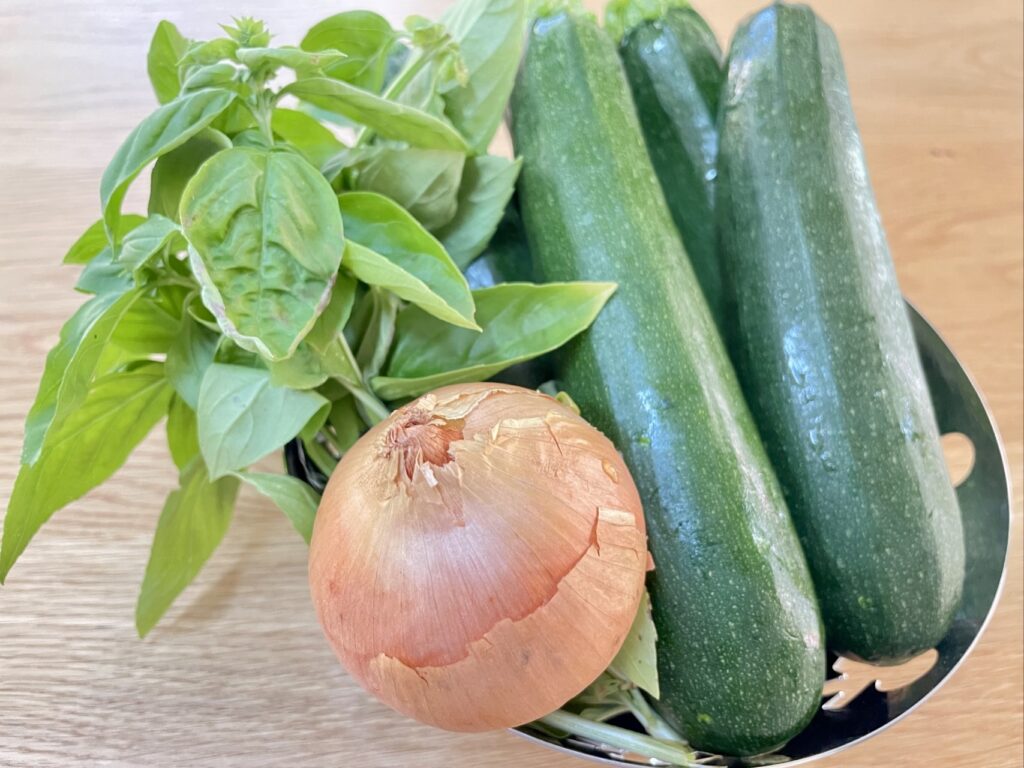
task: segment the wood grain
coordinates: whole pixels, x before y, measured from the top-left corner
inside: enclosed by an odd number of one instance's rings
[[[160,435],[154,434],[110,483],[56,515],[27,550],[0,594],[0,766],[178,765],[494,767],[568,768],[585,764],[541,749],[504,733],[475,736],[446,734],[408,722],[363,695],[338,667],[320,634],[307,598],[304,545],[280,514],[263,499],[245,491],[228,538],[193,586],[147,641],[136,640],[132,622],[134,601],[163,497],[173,484],[173,471]],[[877,193],[905,292],[945,335],[985,391],[1004,435],[1015,483],[1011,573],[999,612],[980,647],[946,688],[909,720],[824,766],[1023,766],[1021,722],[1024,663],[1022,659],[1022,301],[1022,9],[1018,0],[992,0],[988,3],[820,0],[816,7],[838,30]],[[214,23],[244,12],[264,17],[283,43],[295,42],[309,23],[356,3],[243,1],[194,3],[34,0],[5,0],[0,6],[0,342],[8,357],[0,369],[0,492],[5,507],[17,468],[23,421],[50,345],[80,299],[71,291],[75,269],[57,267],[65,248],[98,214],[98,179],[125,132],[154,105],[145,76],[145,48],[156,21],[166,16],[197,37],[215,33]],[[756,5],[735,0],[703,3],[722,39]],[[397,21],[410,12],[434,15],[442,4],[434,0],[388,0],[378,8]],[[126,208],[138,208],[145,189],[140,183]]]

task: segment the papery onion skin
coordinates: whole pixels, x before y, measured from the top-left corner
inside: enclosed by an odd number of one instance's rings
[[[309,570],[312,596],[321,624],[339,660],[361,685],[391,707],[422,722],[455,731],[481,731],[520,725],[558,708],[594,680],[612,660],[629,630],[642,595],[648,558],[641,501],[629,472],[611,442],[568,407],[545,395],[510,385],[481,383],[443,387],[403,407],[368,432],[343,458],[325,490],[312,537]]]

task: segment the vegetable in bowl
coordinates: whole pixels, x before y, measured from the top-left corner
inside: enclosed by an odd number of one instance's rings
[[[559,280],[592,279],[600,273],[619,282],[619,288],[587,334],[564,350],[555,373],[586,415],[622,450],[644,501],[655,570],[649,582],[657,633],[661,696],[654,704],[665,719],[698,749],[750,756],[779,747],[805,726],[818,706],[825,669],[825,649],[819,611],[808,569],[779,486],[741,395],[737,379],[658,185],[614,44],[592,19],[569,9],[542,18],[535,24],[512,102],[512,134],[524,168],[519,192],[530,248],[543,278]]]
[[[164,21],[154,36],[148,64],[160,106],[128,136],[101,182],[101,217],[73,246],[64,261],[84,266],[76,288],[89,296],[61,332],[26,424],[25,447],[0,546],[2,578],[49,515],[109,477],[153,426],[166,417],[167,444],[181,479],[160,516],[135,615],[139,634],[149,633],[219,544],[242,484],[274,500],[313,548],[314,592],[327,633],[356,678],[395,708],[438,726],[468,730],[521,724],[565,743],[680,765],[785,760],[772,751],[816,716],[826,649],[859,653],[827,619],[823,638],[816,599],[827,613],[853,593],[829,594],[808,508],[774,437],[765,452],[756,428],[798,444],[813,433],[771,421],[778,372],[757,372],[746,358],[781,332],[750,309],[787,300],[774,275],[756,276],[773,259],[759,226],[801,233],[785,205],[767,193],[752,204],[742,194],[750,179],[801,200],[803,182],[771,150],[794,138],[771,121],[731,124],[764,105],[742,86],[717,94],[719,49],[700,17],[668,0],[615,2],[625,36],[618,50],[594,21],[558,2],[539,15],[513,102],[513,128],[521,159],[485,154],[515,78],[528,19],[519,0],[463,1],[437,23],[413,16],[402,31],[370,11],[339,13],[315,25],[297,46],[277,46],[262,23],[242,18],[213,41],[190,41]],[[604,565],[605,542],[559,527],[570,510],[557,480],[568,473],[558,429],[528,431],[529,400],[568,417],[576,405],[622,449],[587,432],[619,475],[635,476],[658,565],[642,600],[639,541],[621,574],[622,599],[604,630],[579,619],[594,642],[571,664],[553,664],[563,644],[535,642],[573,634],[575,614],[495,645],[508,664],[495,672],[482,644],[464,669],[451,651],[494,636],[475,615],[520,629],[520,610],[485,611],[487,593],[504,607],[532,599],[522,563]],[[437,424],[401,421],[439,392],[500,390],[523,407],[471,436],[493,452],[507,429],[534,436],[529,458],[472,497],[473,532],[509,528],[451,552],[440,535],[406,536],[400,523],[430,518],[396,484],[363,482],[407,470],[442,498],[440,518],[456,520],[468,479],[444,424],[388,454],[379,438]],[[928,596],[915,614],[924,637],[859,654],[880,661],[897,660],[937,638],[956,602],[957,562],[951,557],[916,582]],[[327,502],[298,479],[260,464],[284,445],[335,478]],[[826,39],[818,25],[785,28],[787,71],[836,76],[837,54],[816,72],[807,29]],[[733,350],[755,417],[749,412],[721,343],[739,295],[746,304]],[[419,597],[437,587],[431,563],[450,576],[444,622]],[[577,517],[600,528],[602,475],[575,496],[588,500]],[[126,190],[151,167],[148,215],[132,214]],[[900,589],[885,605],[866,593],[852,623],[878,608],[890,626]],[[835,209],[871,213],[870,191],[859,187]],[[716,157],[715,104],[725,104],[724,152]],[[557,400],[483,381],[499,377],[550,393]],[[741,31],[730,57],[745,64],[771,48],[744,51]],[[743,141],[778,128],[744,164]],[[783,90],[795,100],[818,80],[806,76]],[[522,488],[540,477],[546,492],[523,502]],[[484,554],[505,579],[466,564]],[[350,532],[368,507],[387,517]],[[807,326],[806,308],[787,305],[793,325]],[[701,70],[676,82],[673,73],[685,60]],[[935,524],[956,545],[946,507]],[[810,14],[779,3],[761,15]],[[948,497],[932,460],[929,488]],[[535,539],[524,523],[566,534]],[[789,521],[787,503],[798,513],[801,543]],[[810,197],[832,199],[835,178]],[[387,562],[389,578],[374,582],[375,565]],[[824,145],[803,143],[818,162]],[[496,689],[517,691],[504,701],[489,695]],[[716,261],[723,233],[728,260]]]

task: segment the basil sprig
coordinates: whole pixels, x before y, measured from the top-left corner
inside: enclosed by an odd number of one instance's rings
[[[168,447],[180,480],[160,513],[135,612],[140,636],[150,631],[215,550],[230,524],[237,492],[244,484],[274,501],[308,542],[319,498],[293,477],[250,468],[291,440],[301,440],[309,456],[327,471],[368,427],[386,417],[392,404],[444,383],[479,380],[550,351],[587,328],[614,289],[610,284],[502,284],[472,293],[462,272],[487,246],[513,193],[520,163],[485,153],[502,117],[521,51],[526,19],[525,0],[461,0],[438,23],[414,16],[401,31],[369,10],[339,13],[314,25],[298,46],[275,46],[264,23],[242,17],[213,40],[190,40],[167,20],[156,28],[146,63],[159,106],[129,133],[102,175],[99,218],[72,246],[64,262],[84,266],[76,288],[90,296],[65,325],[47,360],[36,400],[28,414],[22,462],[4,521],[0,582],[49,516],[111,477],[155,424],[165,419]],[[148,216],[122,212],[125,195],[136,178],[151,167]]]

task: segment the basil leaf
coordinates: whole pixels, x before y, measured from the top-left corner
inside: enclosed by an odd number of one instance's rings
[[[314,440],[321,431],[326,425],[330,409],[329,405],[322,408],[314,414],[298,433],[298,438],[304,441]]]
[[[0,553],[0,584],[32,537],[56,510],[78,498],[110,477],[123,463],[134,448],[167,411],[171,390],[166,384],[161,364],[148,363],[130,372],[119,372],[100,378],[93,384],[83,402],[61,424],[55,424],[47,440],[45,449],[34,464],[20,469],[8,504]]]
[[[198,323],[212,332],[225,341],[230,341],[220,335],[220,327],[212,313],[203,305],[201,301],[194,301],[189,303],[187,313]]]
[[[37,396],[26,418],[22,463],[30,465],[35,463],[39,457],[49,430],[74,411],[86,396],[101,354],[114,329],[130,306],[138,299],[138,293],[133,291],[125,294],[110,293],[98,295],[80,307],[61,329],[58,342],[47,356]]]
[[[215,316],[224,333],[241,346],[274,361],[289,357],[328,301],[344,246],[341,215],[329,184],[308,162],[293,153],[237,147],[220,152],[205,163],[188,185],[182,198],[181,221],[189,242],[192,270],[202,287],[202,300]]]
[[[625,711],[629,711],[629,706],[625,704],[628,686],[624,681],[612,675],[606,670],[599,675],[594,681],[567,703],[573,712],[579,712],[581,716],[600,722],[599,718],[612,717]]]
[[[210,87],[218,87],[238,91],[239,87],[232,87],[236,82],[240,80],[241,72],[235,64],[225,61],[191,68],[181,86],[181,93],[187,93]]]
[[[228,338],[220,335],[214,357],[214,362],[241,366],[250,368],[265,369],[265,361],[256,354],[240,347]]]
[[[302,537],[309,545],[320,498],[309,485],[293,477],[269,473],[241,472],[234,476],[244,481],[260,493],[273,501],[276,506],[285,514]]]
[[[180,227],[174,221],[159,214],[152,214],[148,219],[123,237],[118,261],[125,269],[134,273],[147,264],[150,259],[164,251],[169,246],[173,245],[173,250],[182,250],[185,246]]]
[[[322,350],[337,339],[352,313],[352,307],[355,302],[355,282],[346,274],[340,273],[331,293],[331,300],[305,339],[308,344],[315,349]]]
[[[219,336],[196,320],[190,312],[185,312],[182,317],[177,336],[167,352],[166,367],[167,376],[178,395],[193,410],[197,409],[201,383],[208,367],[212,364],[217,346]]]
[[[474,291],[477,315],[483,331],[477,334],[437,322],[415,307],[408,307],[399,313],[394,347],[385,376],[373,378],[372,387],[379,396],[387,400],[416,396],[442,385],[485,380],[508,367],[554,350],[589,327],[616,287],[611,283],[575,282],[537,285],[526,283],[510,283]]]
[[[617,654],[609,666],[613,673],[647,692],[657,700],[660,695],[656,655],[656,645],[657,633],[652,617],[649,593],[645,590],[635,618],[624,642]]]
[[[392,199],[404,208],[428,230],[437,230],[452,220],[456,213],[460,182],[466,157],[462,152],[414,148],[374,147],[377,151],[357,167],[354,186],[357,190],[375,192]]]
[[[413,49],[419,48],[421,52],[409,56],[402,71],[394,78],[406,83],[396,98],[404,103],[416,106],[438,116],[443,116],[445,106],[441,94],[468,80],[468,73],[464,65],[459,47],[445,24],[415,15],[406,18],[405,26],[410,35],[409,42]],[[409,72],[419,70],[410,79]],[[421,65],[426,58],[426,66]]]
[[[133,282],[131,277],[121,264],[114,259],[112,250],[108,246],[90,261],[86,265],[75,284],[75,290],[85,293],[97,295],[104,294],[122,294],[132,286]]]
[[[122,294],[132,286],[132,275],[115,259],[100,218],[72,248],[73,252],[87,237],[89,242],[84,243],[81,250],[74,257],[79,258],[85,257],[86,253],[99,245],[99,250],[87,258],[85,266],[75,284],[75,290],[91,294]],[[119,237],[126,238],[146,220],[135,214],[129,214],[121,219]],[[100,232],[92,231],[99,225]],[[102,237],[102,246],[97,240]]]
[[[323,384],[331,375],[340,370],[348,380],[352,380],[353,375],[346,361],[352,354],[339,348],[340,337],[351,313],[354,302],[356,281],[345,274],[339,274],[328,306],[317,320],[312,330],[299,345],[293,355],[285,360],[268,363],[272,385],[299,389],[313,389]]]
[[[182,192],[190,179],[204,162],[218,152],[232,146],[231,140],[222,133],[212,128],[205,128],[197,133],[182,145],[159,157],[154,165],[151,175],[148,210],[150,214],[159,214],[175,221],[179,221],[179,209]]]
[[[63,259],[63,264],[86,264],[101,253],[109,244],[104,222],[102,218],[95,222],[76,240]],[[121,237],[144,221],[145,217],[135,214],[124,214],[121,219],[118,234]]]
[[[397,41],[397,34],[384,17],[369,11],[349,11],[336,14],[317,23],[307,33],[300,44],[302,50],[313,51],[335,49],[345,54],[344,59],[326,68],[325,73],[330,77],[348,82],[358,87],[377,93],[382,89],[387,66],[389,53]]]
[[[285,87],[280,93],[289,94],[320,107],[340,114],[373,130],[383,138],[406,142],[413,146],[438,149],[447,149],[465,152],[469,149],[464,139],[448,122],[422,111],[379,96],[341,81],[320,77],[299,80]]]
[[[356,355],[356,361],[366,379],[371,378],[379,373],[390,350],[394,335],[399,302],[393,294],[373,288],[369,291],[363,301],[371,301],[370,315]]]
[[[330,380],[316,390],[329,400],[333,402],[339,399],[349,396],[349,391],[342,383],[335,380]]]
[[[220,25],[223,30],[228,33],[230,38],[242,44],[253,46],[268,46],[273,36],[263,21],[252,17],[233,17],[234,26]]]
[[[444,101],[439,91],[442,86],[442,66],[446,64],[446,60],[442,56],[441,60],[431,61],[412,78],[395,98],[398,102],[423,111],[446,121],[448,120],[444,113]],[[450,52],[446,54],[448,61],[457,53]],[[405,65],[410,66],[411,54]]]
[[[315,389],[325,383],[330,376],[330,372],[325,365],[320,354],[308,346],[305,341],[300,344],[292,355],[284,360],[268,362],[267,367],[270,374],[271,384],[276,387],[283,387],[296,390],[310,390]]]
[[[261,47],[238,48],[237,59],[251,69],[263,67],[285,67],[293,70],[300,74],[315,74],[343,60],[345,56],[341,51],[328,49],[311,52],[295,47],[286,46],[277,48]]]
[[[363,398],[359,390],[365,390],[364,379],[346,339],[342,336],[319,357],[324,370],[348,391],[362,403]]]
[[[351,314],[355,300],[356,286],[355,281],[345,274],[339,274],[332,290],[331,299],[327,307],[312,330],[305,339],[314,348],[322,350],[334,340],[341,333]]]
[[[197,421],[195,413],[180,396],[174,395],[171,400],[166,425],[166,434],[168,446],[172,459],[179,471],[185,468],[200,452],[199,446]]]
[[[274,134],[304,155],[314,167],[321,169],[328,160],[345,149],[345,145],[315,119],[304,112],[282,108],[275,108],[272,113],[271,127]]]
[[[364,144],[356,147],[345,147],[327,159],[321,168],[322,172],[335,189],[341,191],[354,186],[353,177],[357,175],[358,168],[388,148],[381,144]]]
[[[240,345],[273,360],[287,357],[312,325],[327,298],[343,249],[341,218],[328,183],[306,161],[288,152],[272,152],[249,148],[233,148],[213,157],[190,182],[182,202],[182,220],[192,247],[190,252],[193,271],[203,287],[203,300],[217,318],[222,330]]]
[[[344,116],[316,106],[306,102],[300,101],[296,106],[296,111],[299,111],[309,116],[322,123],[337,126],[341,128],[353,130],[359,127],[355,123]],[[362,145],[363,148],[368,148],[370,145]]]
[[[160,156],[176,148],[210,124],[235,98],[235,94],[227,90],[207,89],[184,95],[162,106],[145,118],[129,135],[118,149],[103,175],[101,182],[101,203],[107,231],[116,249],[115,233],[119,232],[120,207],[128,187],[145,166]]]
[[[238,479],[231,476],[212,481],[200,457],[196,457],[181,473],[178,488],[168,496],[158,522],[136,608],[136,626],[140,637],[144,637],[156,624],[180,593],[191,583],[223,538],[230,523],[239,485]]]
[[[340,335],[323,358],[324,364],[333,378],[327,381],[320,389],[321,393],[326,393],[337,400],[339,388],[352,397],[359,419],[369,425],[374,425],[385,419],[390,413],[383,403],[372,394],[366,384],[344,335]],[[303,434],[304,442],[308,445],[311,441],[308,435]]]
[[[233,136],[245,130],[257,127],[256,120],[252,112],[243,100],[238,99],[232,103],[211,123],[210,127],[228,136]]]
[[[128,308],[114,328],[104,354],[115,353],[120,361],[149,358],[154,355],[166,354],[177,341],[183,313],[183,304],[189,290],[183,286],[164,286],[151,295],[142,296]]]
[[[345,266],[354,276],[366,284],[387,290],[402,298],[421,306],[435,316],[440,315],[447,322],[455,322],[462,327],[467,327],[465,320],[453,312],[444,300],[421,280],[407,270],[374,251],[360,245],[353,240],[349,240],[346,245]]]
[[[351,192],[338,196],[347,234],[354,246],[346,249],[344,266],[363,282],[388,289],[400,297],[416,304],[439,319],[464,328],[479,329],[473,319],[474,309],[472,296],[464,277],[438,241],[401,207],[389,199],[375,193]]]
[[[151,41],[147,57],[147,71],[158,101],[162,104],[172,101],[178,96],[181,85],[179,77],[178,63],[189,45],[189,41],[182,35],[174,24],[167,20],[161,20],[157,26]]]
[[[364,424],[359,415],[354,398],[349,394],[333,402],[328,418],[328,422],[334,432],[338,447],[343,452],[347,451],[360,437],[364,429]]]
[[[212,40],[195,42],[189,45],[179,62],[179,70],[187,75],[191,69],[210,65],[226,60],[232,61],[237,59],[236,55],[239,47],[238,41],[228,38],[217,38]]]
[[[446,11],[441,18],[456,42],[468,75],[468,83],[444,93],[446,114],[476,152],[485,152],[499,125],[512,89],[526,34],[527,4],[524,0],[461,0]]]
[[[344,328],[344,334],[348,343],[354,347],[358,347],[360,340],[366,333],[372,311],[372,301],[366,298],[373,287],[357,282],[357,296],[349,320]]]
[[[458,190],[458,207],[454,218],[436,233],[455,263],[463,270],[484,250],[495,232],[513,193],[521,164],[520,158],[513,161],[498,156],[485,155],[469,158],[462,173],[461,184]]]
[[[234,147],[246,147],[259,149],[269,151],[274,147],[272,139],[267,137],[258,127],[252,127],[236,134],[232,138],[232,143]],[[288,151],[291,149],[286,147],[280,147],[281,151]]]
[[[233,365],[214,363],[207,370],[201,385],[197,412],[201,450],[211,475],[215,479],[244,468],[283,445],[297,434],[319,409],[329,407],[329,401],[314,392],[297,391],[271,385],[269,371]]]

